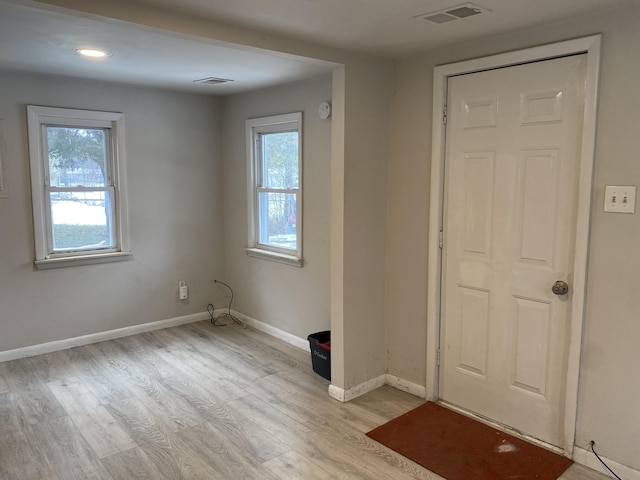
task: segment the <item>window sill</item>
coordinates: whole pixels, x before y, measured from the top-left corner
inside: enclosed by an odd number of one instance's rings
[[[114,252],[110,253],[85,255],[81,255],[66,257],[60,257],[37,260],[34,262],[37,269],[40,270],[77,266],[96,264],[116,262],[129,260],[132,256],[132,252]]]
[[[246,251],[248,256],[267,260],[288,265],[299,267],[303,267],[303,259],[296,256],[264,250],[256,248],[247,248]]]

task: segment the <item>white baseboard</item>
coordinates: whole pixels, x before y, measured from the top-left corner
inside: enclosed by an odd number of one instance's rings
[[[328,395],[338,401],[344,403],[345,401],[345,390],[332,384],[328,386]]]
[[[207,312],[194,314],[137,325],[76,337],[8,350],[0,352],[0,362],[2,362],[49,353],[108,340],[120,338],[137,334],[205,320],[210,318]]]
[[[426,388],[422,386],[412,383],[390,374],[383,374],[349,389],[345,389],[330,384],[328,392],[331,397],[342,402],[348,402],[360,396],[379,388],[384,385],[388,385],[395,388],[406,392],[424,399],[426,395]]]
[[[0,351],[0,362],[39,355],[104,341],[120,338],[137,334],[210,319],[208,312],[194,314],[137,325],[76,337],[29,346],[4,351]],[[306,340],[233,310],[233,314],[248,325],[305,351],[310,351],[309,342]],[[223,312],[216,310],[215,315]]]
[[[418,384],[413,383],[391,374],[386,374],[385,384],[406,392],[418,397],[425,399],[426,397],[426,387]]]
[[[346,390],[333,384],[329,386],[328,392],[331,397],[342,402],[348,402],[358,397],[385,385],[386,376],[384,374],[364,382],[356,386]]]
[[[575,462],[612,477],[610,473],[595,456],[591,451],[576,446],[574,449],[573,459]],[[604,462],[619,476],[625,480],[640,480],[640,470],[636,470],[624,465],[604,457],[600,455]],[[597,443],[596,445],[596,452],[597,450]]]
[[[306,351],[310,351],[310,346],[308,340],[303,339],[285,331],[256,319],[250,317],[234,310],[232,310],[232,314],[250,326],[271,336],[281,340],[291,345]]]

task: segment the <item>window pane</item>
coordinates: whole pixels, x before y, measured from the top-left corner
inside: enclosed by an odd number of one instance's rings
[[[80,250],[89,250],[113,248],[114,244],[113,228],[111,216],[111,193],[107,191],[97,191],[93,192],[50,192],[53,239],[53,251]]]
[[[291,132],[271,133],[261,135],[263,158],[263,182],[262,186],[265,188],[273,188],[294,189],[298,188],[298,131]]]
[[[103,129],[87,129],[71,127],[61,127],[47,126],[48,162],[49,166],[50,186],[61,187],[73,187],[77,186],[94,187],[103,187],[108,186],[106,176],[107,171],[105,133]]]
[[[297,245],[296,226],[296,195],[287,193],[259,192],[259,243],[275,247],[296,250]]]

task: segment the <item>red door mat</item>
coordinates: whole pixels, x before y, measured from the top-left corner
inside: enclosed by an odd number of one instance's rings
[[[431,402],[429,402],[367,433],[369,437],[375,440],[448,480],[555,480],[574,462],[567,458],[490,427],[482,423]]]

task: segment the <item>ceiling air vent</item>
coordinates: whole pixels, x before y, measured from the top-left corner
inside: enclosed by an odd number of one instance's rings
[[[435,12],[418,15],[415,18],[426,20],[438,24],[446,23],[457,20],[489,12],[489,10],[479,7],[471,3],[465,3],[465,4]]]
[[[233,80],[229,79],[220,78],[214,77],[205,77],[207,78],[197,79],[199,80],[194,80],[193,83],[197,83],[211,85],[215,85],[229,82],[233,82]]]

